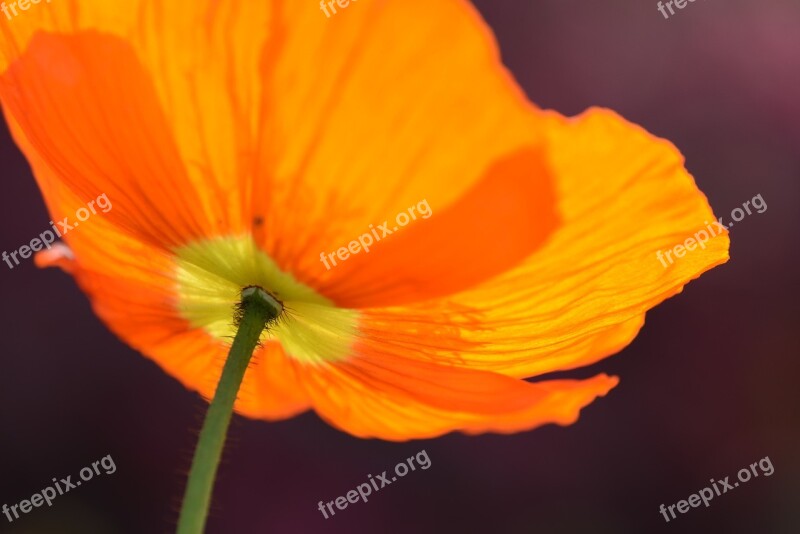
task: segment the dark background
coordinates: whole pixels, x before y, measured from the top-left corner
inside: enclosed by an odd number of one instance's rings
[[[329,427],[311,413],[281,424],[236,419],[216,492],[209,533],[314,532],[488,532],[511,533],[588,532],[800,532],[800,367],[798,339],[798,201],[800,197],[800,0],[698,0],[665,21],[653,1],[483,0],[477,4],[497,34],[506,62],[535,103],[573,115],[592,105],[606,106],[677,144],[716,212],[728,219],[730,210],[761,193],[769,209],[748,217],[732,230],[732,261],[689,285],[684,293],[648,313],[646,326],[632,345],[616,356],[573,374],[584,377],[602,371],[619,375],[622,383],[607,397],[586,408],[578,424],[565,428],[551,426],[518,435],[469,437],[457,434],[434,440],[400,444],[354,439]],[[47,486],[53,477],[75,476],[82,467],[111,453],[118,472],[100,476],[56,500],[51,509],[37,509],[11,525],[0,515],[0,531],[20,533],[165,533],[173,530],[191,453],[205,403],[116,339],[100,323],[71,279],[57,270],[37,270],[29,260],[12,271],[0,264],[2,300],[0,347],[0,503],[14,504]],[[2,174],[0,249],[11,251],[46,229],[48,217],[26,164],[3,130],[0,134],[0,166]],[[335,498],[424,448],[433,463],[325,521],[316,502]],[[666,525],[657,507],[674,503],[768,455],[776,469],[772,477],[759,477]]]

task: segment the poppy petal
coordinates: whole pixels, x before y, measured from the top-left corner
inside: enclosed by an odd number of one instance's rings
[[[461,0],[443,0],[432,6],[420,0],[359,4],[331,25],[315,4],[267,2],[245,10],[231,2],[198,1],[187,5],[141,2],[138,9],[82,5],[66,0],[58,6],[30,10],[21,25],[3,23],[3,55],[16,64],[7,75],[8,108],[16,115],[39,104],[38,116],[17,116],[32,141],[75,191],[103,190],[129,204],[133,215],[113,214],[120,224],[154,241],[153,225],[169,229],[171,246],[197,238],[253,232],[264,250],[285,270],[342,306],[357,307],[405,303],[459,291],[501,273],[541,246],[556,224],[553,183],[543,164],[540,129],[533,127],[537,115],[502,65],[490,31],[471,4]],[[326,272],[319,254],[334,251],[425,198],[436,212],[435,221],[423,221],[381,246],[380,259],[360,255],[343,268]],[[95,86],[119,99],[96,98],[93,119],[64,116],[64,109],[84,113]],[[32,80],[47,80],[38,95],[49,102],[25,101],[13,88],[32,85]],[[64,152],[78,153],[78,140],[93,147],[90,161],[66,160]],[[134,162],[120,162],[105,144],[142,156]],[[138,136],[111,131],[110,125],[129,123]],[[491,199],[502,201],[508,208],[502,213],[493,212]],[[482,261],[470,261],[469,248],[483,252]],[[412,257],[422,240],[423,260]],[[52,73],[78,82],[75,89]],[[52,121],[63,125],[47,136]],[[390,274],[396,279],[390,288],[384,281]],[[161,159],[154,155],[153,145],[160,145]],[[144,199],[145,190],[160,192]],[[66,135],[72,142],[53,142]]]
[[[517,377],[527,377],[589,365],[624,348],[644,324],[644,312],[681,291],[685,284],[728,259],[729,240],[726,231],[713,236],[707,229],[715,219],[706,200],[684,168],[682,156],[672,144],[656,138],[609,111],[596,108],[573,120],[549,114],[550,163],[559,181],[560,211],[564,222],[543,247],[515,269],[470,290],[416,305],[363,311],[361,331],[384,351],[403,351],[421,359],[498,372]],[[704,229],[710,237],[704,244],[670,264],[657,259],[657,252],[671,249]]]
[[[37,253],[36,262],[39,266],[59,266],[71,274],[89,298],[95,312],[112,331],[127,343],[152,360],[186,387],[210,399],[213,395],[229,349],[228,344],[190,326],[176,311],[177,303],[174,256],[161,248],[132,238],[102,214],[97,214],[86,222],[85,228],[79,228],[63,237],[69,244],[69,253],[59,252],[65,245],[59,243],[54,248]],[[310,408],[310,400],[299,383],[296,371],[280,346],[274,343],[267,343],[253,355],[253,364],[248,368],[236,408],[239,412],[252,417],[274,420],[290,417]],[[10,129],[17,143],[26,153],[42,188],[51,213],[72,213],[84,203],[56,176],[43,159],[38,156],[15,121],[9,120]]]
[[[262,86],[259,77],[259,65],[274,17],[271,2],[247,3],[204,0],[181,2],[132,1],[80,3],[76,0],[63,0],[36,6],[10,21],[0,16],[0,72],[17,63],[18,79],[6,81],[15,88],[26,86],[33,75],[45,75],[48,84],[55,82],[55,87],[41,89],[36,96],[53,102],[32,101],[25,108],[26,131],[45,156],[66,152],[59,145],[33,135],[33,129],[46,130],[50,125],[42,121],[53,116],[60,122],[68,122],[58,134],[81,135],[77,141],[67,137],[68,149],[75,143],[90,147],[94,182],[102,176],[140,202],[135,190],[148,190],[151,202],[138,203],[138,211],[148,210],[152,221],[158,221],[166,210],[179,220],[178,213],[205,213],[205,220],[185,235],[210,237],[229,233],[240,234],[250,227],[252,217],[248,183],[256,178],[253,165]],[[120,161],[108,161],[102,157],[113,149],[133,154]],[[26,116],[39,104],[44,104],[49,116]],[[63,180],[78,180],[76,176],[64,176],[67,165],[55,166]],[[87,167],[89,162],[80,160],[74,166]],[[72,152],[68,164],[82,152]],[[81,85],[70,89],[69,79]],[[112,186],[100,187],[111,195]],[[42,49],[41,41],[49,43],[48,49]],[[151,153],[154,147],[161,160]],[[41,49],[34,55],[32,46]]]
[[[25,51],[0,78],[0,94],[7,112],[25,134],[29,144],[67,188],[86,202],[104,193],[116,207],[104,216],[140,240],[165,247],[175,246],[205,234],[208,223],[204,212],[195,207],[202,205],[188,177],[163,115],[149,77],[138,62],[130,47],[122,40],[92,32],[67,36],[37,34]]]
[[[603,396],[616,385],[618,379],[601,374],[586,380],[554,380],[532,383],[490,372],[466,369],[389,355],[367,352],[346,362],[301,370],[303,381],[317,413],[332,425],[359,437],[371,437],[396,441],[431,438],[456,430],[471,434],[488,432],[509,433],[526,430],[550,423],[569,425],[577,420],[580,410],[599,396]]]
[[[272,44],[276,52],[266,58],[261,70],[267,88],[260,157],[267,172],[253,187],[263,225],[254,231],[258,241],[277,264],[342,307],[363,307],[419,301],[470,287],[510,268],[539,247],[556,225],[554,185],[544,163],[542,130],[535,125],[539,117],[502,64],[491,32],[469,2],[412,0],[400,2],[373,1],[353,4],[334,19],[327,19],[314,2],[282,3],[280,17],[288,23]],[[320,257],[342,250],[375,227],[375,246],[327,270]],[[434,215],[401,228],[394,217],[426,200]],[[380,227],[386,220],[391,236],[378,243]],[[493,201],[503,202],[508,211],[495,211]]]

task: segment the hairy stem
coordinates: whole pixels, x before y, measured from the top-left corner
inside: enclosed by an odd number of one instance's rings
[[[214,483],[232,414],[234,403],[246,370],[261,334],[269,322],[277,317],[282,311],[282,305],[265,291],[257,287],[247,287],[242,293],[238,328],[213,399],[206,415],[193,458],[179,519],[177,534],[202,534],[206,523]]]

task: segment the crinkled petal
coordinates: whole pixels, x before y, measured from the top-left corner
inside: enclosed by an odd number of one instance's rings
[[[599,396],[603,396],[616,385],[618,379],[601,374],[586,380],[554,380],[532,383],[491,372],[453,367],[361,348],[358,356],[344,363],[302,369],[303,382],[318,414],[332,425],[359,437],[372,437],[397,441],[435,437],[456,430],[471,434],[488,432],[513,433],[551,423],[566,425],[576,422],[581,409]]]
[[[374,345],[388,351],[401,351],[423,359],[525,377],[588,365],[620,350],[630,342],[644,323],[644,312],[679,292],[688,282],[728,259],[729,240],[726,231],[713,236],[708,230],[716,220],[706,200],[683,165],[683,158],[673,145],[655,137],[606,110],[594,109],[573,120],[549,114],[548,131],[551,172],[558,178],[559,209],[564,222],[543,247],[515,269],[470,290],[417,305],[369,310],[362,314],[362,329]],[[704,244],[671,263],[659,260],[656,253],[668,250],[705,229],[709,238]]]

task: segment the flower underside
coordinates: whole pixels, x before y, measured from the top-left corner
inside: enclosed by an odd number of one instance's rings
[[[331,301],[278,268],[277,263],[259,248],[250,236],[216,238],[195,242],[176,249],[176,276],[179,313],[192,327],[202,329],[211,336],[225,343],[230,343],[236,333],[234,313],[244,288],[255,286],[262,288],[283,305],[283,311],[262,334],[260,342],[279,341],[288,356],[304,364],[317,364],[342,360],[348,356],[356,336],[358,312],[337,307]]]

